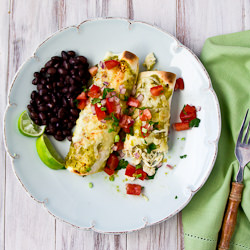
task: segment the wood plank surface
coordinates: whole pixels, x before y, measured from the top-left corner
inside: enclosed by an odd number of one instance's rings
[[[3,116],[5,109],[6,102],[7,96],[7,87],[6,83],[8,79],[8,47],[9,25],[9,0],[5,0],[1,2],[0,15],[0,24],[1,36],[5,39],[0,39],[0,74],[2,82],[1,84],[0,99],[0,130],[3,131]],[[5,241],[5,202],[6,180],[6,156],[4,144],[3,139],[3,133],[1,133],[0,154],[0,249],[4,249]]]
[[[206,39],[209,37],[224,34],[240,31],[244,30],[245,16],[247,8],[245,8],[244,0],[232,1],[234,0],[219,1],[215,0],[205,1],[204,0],[200,1],[191,0],[187,1],[183,0],[177,0],[177,37],[181,42],[192,50],[198,55],[199,55]]]
[[[41,249],[52,250],[55,246],[55,219],[49,215],[41,206],[30,198],[18,182],[13,173],[9,157],[8,156],[6,164],[6,192],[5,215],[5,249],[12,250],[18,250]],[[37,1],[29,0],[24,1],[12,0],[10,3],[10,24],[9,47],[9,53],[8,68],[9,72],[8,85],[9,86],[14,75],[19,67],[26,59],[32,55],[38,44],[48,36],[57,30],[57,25],[55,21],[54,2],[50,0]]]

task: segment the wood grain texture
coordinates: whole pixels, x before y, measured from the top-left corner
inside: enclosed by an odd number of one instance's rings
[[[0,24],[1,36],[6,39],[0,39],[0,74],[2,82],[1,84],[0,99],[0,130],[3,131],[3,115],[5,110],[7,95],[7,86],[6,82],[8,81],[8,47],[9,25],[9,0],[4,0],[1,5],[0,12]],[[5,225],[5,208],[6,174],[6,155],[3,140],[3,133],[1,133],[0,152],[0,249],[4,249],[5,241],[5,235],[4,231]]]
[[[54,249],[55,243],[55,219],[49,215],[41,206],[28,197],[24,190],[18,182],[13,173],[9,157],[8,156],[6,164],[6,191],[5,214],[5,249],[11,250],[36,249],[43,249],[50,250]],[[9,46],[9,53],[8,66],[9,80],[6,86],[10,86],[11,81],[16,71],[25,60],[32,55],[39,43],[52,33],[58,29],[55,21],[54,4],[52,0],[36,1],[31,0],[23,1],[16,1],[14,0],[10,2],[10,23]]]
[[[177,38],[185,45],[190,48],[198,55],[200,54],[202,48],[205,41],[208,37],[234,32],[240,31],[244,29],[244,19],[245,11],[243,7],[244,5],[244,0],[233,1],[231,0],[222,1],[212,0],[208,1],[204,0],[198,1],[192,0],[188,1],[182,0],[177,0]]]
[[[235,227],[237,222],[237,216],[238,208],[242,198],[242,193],[244,186],[244,184],[235,182],[232,183],[231,191],[230,193],[226,211],[223,222],[222,229],[219,246],[218,250],[228,250],[230,247],[230,241],[234,232]]]

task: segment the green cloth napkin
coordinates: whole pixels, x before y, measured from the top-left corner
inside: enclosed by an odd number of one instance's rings
[[[213,86],[219,100],[221,110],[222,128],[216,163],[208,180],[201,190],[195,195],[190,203],[183,211],[184,241],[186,250],[209,250],[216,249],[218,234],[220,230],[227,201],[230,190],[231,182],[234,181],[238,170],[238,163],[234,154],[235,145],[241,125],[243,119],[246,111],[250,106],[250,31],[246,31],[237,33],[209,38],[205,43],[201,55],[201,60],[206,68],[211,78]],[[250,169],[246,167],[244,173],[244,185],[242,201],[238,211],[237,223],[234,234],[231,240],[230,249],[235,249],[239,250],[250,249]]]

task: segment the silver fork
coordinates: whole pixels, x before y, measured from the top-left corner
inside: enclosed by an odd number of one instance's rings
[[[244,168],[250,161],[250,139],[248,139],[249,132],[250,128],[250,121],[248,124],[246,133],[243,140],[244,129],[249,109],[248,109],[242,124],[238,137],[235,149],[235,154],[237,159],[239,163],[239,169],[236,177],[236,181],[232,182],[232,186],[227,206],[227,209],[224,218],[222,227],[221,234],[220,242],[218,248],[220,250],[228,250],[230,246],[230,241],[234,231],[236,223],[237,217],[237,213],[239,205],[241,201],[242,193],[244,187],[243,182],[243,176]]]
[[[250,139],[248,140],[247,140],[249,133],[250,122],[249,121],[247,129],[244,139],[242,143],[244,129],[248,113],[249,109],[248,109],[245,116],[237,141],[236,145],[235,152],[236,157],[239,162],[239,168],[236,179],[236,182],[242,183],[243,181],[243,174],[244,168],[250,161]]]

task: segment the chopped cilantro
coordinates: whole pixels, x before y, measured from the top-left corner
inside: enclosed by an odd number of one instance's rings
[[[125,136],[122,140],[122,142],[125,142]]]
[[[76,106],[79,104],[80,100],[75,99],[73,102]]]
[[[158,168],[155,169],[155,174],[151,176],[146,177],[149,179],[154,179],[155,176],[157,172]]]
[[[93,98],[91,101],[92,104],[100,103],[101,102],[100,98]]]
[[[114,113],[111,114],[114,121],[119,123],[119,119],[115,117]]]
[[[149,121],[149,125],[153,125],[153,127],[155,130],[159,130],[158,127],[159,122],[157,122]]]
[[[117,134],[115,137],[115,142],[119,142],[120,138],[119,134],[118,136]]]
[[[110,92],[114,91],[114,89],[112,88],[104,88],[103,93],[103,94],[102,98],[105,99],[109,91]]]
[[[86,171],[89,172],[91,171],[91,168],[87,168]]]
[[[196,118],[192,120],[189,122],[189,127],[199,127],[200,119]]]
[[[147,153],[151,153],[151,151],[156,149],[157,148],[155,144],[154,143],[150,143],[147,148]]]
[[[126,114],[127,115],[129,111],[128,109],[125,109],[123,113],[124,114]]]
[[[182,110],[185,115],[187,115],[187,112],[185,110],[186,105],[185,104]]]
[[[90,182],[89,184],[89,188],[93,188],[93,183]]]
[[[106,111],[107,110],[106,107],[101,107],[101,111]]]
[[[139,163],[137,166],[136,164],[136,170],[139,169],[143,168],[142,167]]]
[[[142,177],[142,174],[139,174],[135,175],[135,178],[139,178]]]
[[[147,142],[144,138],[144,143],[147,144]]]
[[[85,87],[83,87],[83,91],[86,92],[89,90]]]
[[[117,167],[116,170],[118,170],[126,168],[128,164],[128,161],[127,161],[123,159],[122,158],[119,162]]]
[[[143,110],[148,109],[145,107],[141,107],[139,108],[138,106],[138,109]]]
[[[130,132],[129,134],[133,136],[134,135],[134,131],[133,127],[131,127],[129,128]]]
[[[178,199],[178,196],[175,196],[175,199]]]
[[[128,96],[125,95],[124,97],[124,101],[128,101],[129,97],[128,99]]]
[[[111,175],[109,178],[110,181],[114,181],[115,179],[114,175]]]
[[[183,141],[185,141],[187,139],[184,137],[180,139]]]
[[[105,117],[104,120],[112,120],[112,118],[110,117]]]
[[[180,156],[181,159],[183,159],[187,157],[186,153],[185,155]]]
[[[108,130],[108,133],[110,133],[114,131],[116,131],[112,128]]]

